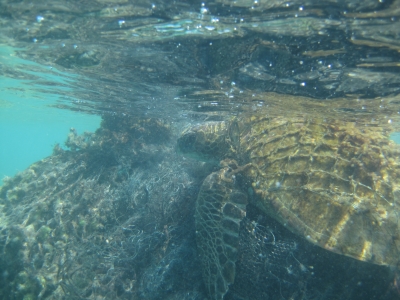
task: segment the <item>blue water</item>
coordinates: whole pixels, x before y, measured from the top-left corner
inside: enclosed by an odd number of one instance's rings
[[[35,90],[35,81],[22,79],[14,79],[0,75],[0,180],[7,176],[13,176],[18,172],[26,169],[29,165],[50,155],[55,144],[59,143],[62,147],[70,128],[74,127],[80,133],[87,131],[95,131],[99,126],[101,117],[52,107],[48,105],[56,104],[59,100],[57,93],[51,93]],[[14,66],[20,68],[24,65],[35,65],[34,63],[23,60],[14,56],[14,49],[0,44],[0,66]],[[58,70],[54,70],[54,75],[47,73],[37,73],[33,75],[54,82],[66,81]],[[37,66],[45,70],[46,66]]]

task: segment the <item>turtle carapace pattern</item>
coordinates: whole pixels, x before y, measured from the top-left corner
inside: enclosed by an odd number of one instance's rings
[[[186,129],[178,140],[178,146],[182,152],[209,159],[221,160],[221,169],[209,175],[205,180],[198,195],[195,215],[197,244],[202,263],[203,277],[210,299],[222,299],[235,279],[235,266],[240,223],[246,212],[246,203],[251,203],[298,235],[325,249],[360,260],[382,265],[398,266],[400,258],[400,224],[399,220],[400,194],[400,147],[389,139],[390,132],[379,126],[360,126],[353,122],[302,117],[295,118],[269,117],[264,114],[254,114],[247,116],[239,116],[226,121],[205,123]]]

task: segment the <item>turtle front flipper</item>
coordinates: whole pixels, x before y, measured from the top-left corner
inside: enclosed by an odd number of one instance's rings
[[[238,250],[240,222],[244,217],[246,212],[247,196],[243,193],[235,189],[235,171],[227,167],[218,172],[214,172],[207,177],[202,185],[197,199],[195,216],[196,230],[196,240],[198,249],[202,264],[202,274],[209,297],[213,300],[217,300],[222,299],[229,289],[229,285],[233,283],[235,278],[237,254]]]

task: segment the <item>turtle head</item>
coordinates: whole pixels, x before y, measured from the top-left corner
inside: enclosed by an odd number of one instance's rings
[[[222,160],[222,159],[234,156],[237,148],[238,140],[238,128],[237,123],[227,122],[224,121],[220,122],[210,122],[193,126],[183,131],[183,132],[178,140],[178,145],[179,151],[188,156],[201,160]]]

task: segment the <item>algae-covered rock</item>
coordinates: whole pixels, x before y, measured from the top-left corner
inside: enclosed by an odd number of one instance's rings
[[[0,299],[35,299],[86,298],[131,299],[145,292],[138,287],[142,284],[142,276],[151,276],[155,266],[163,259],[167,262],[176,254],[175,249],[182,239],[194,238],[186,233],[193,227],[188,226],[178,230],[178,226],[192,215],[193,196],[192,180],[181,165],[173,150],[175,146],[170,140],[169,125],[157,120],[123,120],[103,121],[103,127],[95,133],[86,133],[81,136],[71,129],[67,144],[72,150],[64,150],[58,147],[53,155],[34,164],[13,178],[8,179],[0,189],[0,202],[1,208],[0,269],[6,274],[1,278]],[[167,279],[176,282],[174,277]],[[191,290],[188,282],[186,289]]]

